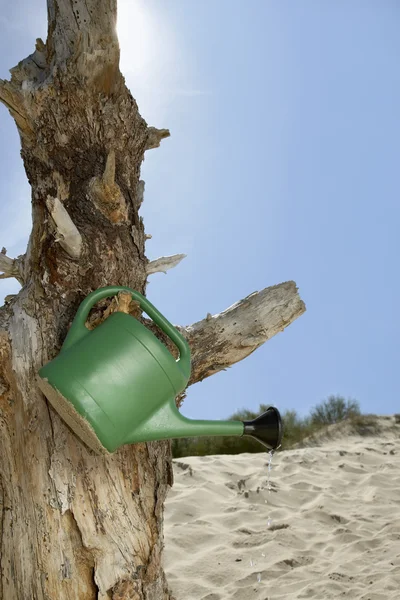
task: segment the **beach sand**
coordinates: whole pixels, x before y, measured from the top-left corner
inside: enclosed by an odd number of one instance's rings
[[[287,600],[309,598],[320,600],[342,598],[354,600],[400,600],[400,424],[396,425],[393,417],[379,417],[381,433],[377,435],[356,435],[342,428],[330,439],[321,438],[319,446],[279,452],[273,457],[269,492],[267,482],[267,453],[182,458],[174,460],[175,483],[168,496],[165,514],[165,567],[170,587],[176,600]]]

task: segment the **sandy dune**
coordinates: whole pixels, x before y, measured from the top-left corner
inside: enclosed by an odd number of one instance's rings
[[[395,425],[394,418],[381,417],[382,435],[364,437],[347,434],[325,442],[320,446],[281,452],[274,456],[271,473],[271,492],[267,488],[267,454],[183,458],[174,461],[175,483],[167,500],[165,520],[165,566],[171,588],[177,600],[267,600],[312,598],[319,600],[342,598],[354,600],[400,600],[400,425]]]

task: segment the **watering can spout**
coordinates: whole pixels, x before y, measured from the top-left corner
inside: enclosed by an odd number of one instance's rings
[[[276,408],[271,406],[262,414],[257,417],[253,420],[243,422],[244,428],[243,434],[253,437],[270,450],[275,450],[281,445],[282,433],[282,424],[280,414]]]
[[[178,438],[217,436],[240,436],[247,435],[253,437],[270,450],[276,449],[280,446],[282,434],[281,420],[278,410],[270,406],[267,411],[252,421],[229,421],[193,420],[181,415],[175,404],[175,399],[172,399],[164,405],[145,422],[135,428],[125,441],[127,444],[136,442]]]
[[[242,436],[244,431],[243,423],[239,421],[197,420],[190,419],[181,414],[176,406],[174,397],[168,402],[160,407],[151,417],[134,429],[125,441],[126,444],[140,442],[167,439],[213,436]]]

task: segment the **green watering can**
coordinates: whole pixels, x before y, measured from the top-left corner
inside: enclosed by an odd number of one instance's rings
[[[221,421],[191,420],[180,414],[175,403],[176,396],[186,388],[190,375],[190,349],[185,339],[171,323],[141,294],[129,288],[120,286],[111,286],[96,290],[87,296],[80,306],[59,355],[39,370],[38,383],[39,387],[60,415],[79,437],[97,453],[113,452],[124,444],[172,438],[203,436],[233,436],[252,435],[269,449],[275,449],[280,445],[282,430],[279,412],[272,407],[254,421]],[[92,307],[100,300],[117,294],[122,291],[127,292],[179,349],[179,359],[175,359],[166,347],[155,335],[133,316],[120,312],[114,312],[92,332],[86,328],[85,323]]]

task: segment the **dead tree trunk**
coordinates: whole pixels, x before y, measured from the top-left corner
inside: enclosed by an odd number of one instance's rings
[[[149,263],[145,256],[145,233],[139,211],[143,196],[143,183],[138,179],[145,150],[156,147],[170,132],[149,127],[143,120],[119,70],[119,49],[115,31],[116,0],[48,0],[48,37],[46,43],[37,39],[35,52],[11,71],[11,81],[0,81],[0,100],[9,110],[19,130],[24,164],[32,190],[32,230],[26,254],[14,260],[0,253],[1,277],[16,277],[23,285],[21,292],[0,311],[0,598],[6,600],[87,600],[95,599],[166,600],[170,597],[161,564],[163,505],[172,478],[170,445],[166,442],[143,443],[125,447],[111,456],[95,456],[73,434],[50,407],[35,385],[36,370],[58,352],[79,303],[92,289],[111,284],[127,285],[144,293],[148,274],[175,266],[183,256],[169,257]],[[288,282],[252,295],[224,312],[185,329],[193,351],[193,383],[242,359],[305,311],[294,284]]]

